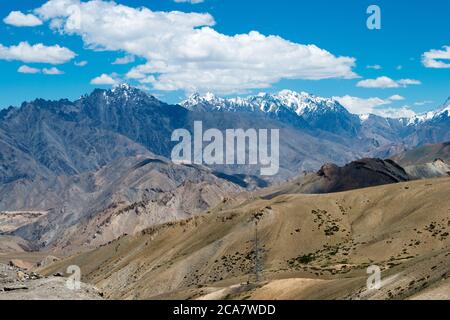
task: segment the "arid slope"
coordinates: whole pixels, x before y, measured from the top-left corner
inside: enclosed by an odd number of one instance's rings
[[[48,275],[74,264],[81,266],[84,281],[94,285],[104,292],[106,298],[151,299],[175,298],[188,299],[204,298],[211,299],[227,298],[242,299],[371,299],[418,298],[441,294],[441,298],[449,291],[450,235],[450,177],[395,184],[327,195],[282,195],[269,200],[251,199],[230,209],[214,211],[207,215],[148,229],[135,236],[125,236],[93,251],[60,261],[41,271]],[[371,265],[378,265],[382,270],[383,287],[377,291],[366,291],[366,268]],[[255,260],[255,225],[258,221],[258,258]],[[259,282],[254,274],[256,260],[260,271]]]

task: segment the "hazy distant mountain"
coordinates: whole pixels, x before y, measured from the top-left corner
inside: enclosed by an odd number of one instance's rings
[[[450,165],[441,159],[437,159],[432,162],[423,164],[406,166],[404,169],[412,179],[428,179],[440,177],[450,176]]]
[[[393,160],[397,162],[402,165],[413,165],[424,164],[432,162],[437,159],[441,159],[450,164],[450,142],[444,142],[444,143],[424,145],[424,146],[418,148],[414,148],[406,151],[393,157]]]

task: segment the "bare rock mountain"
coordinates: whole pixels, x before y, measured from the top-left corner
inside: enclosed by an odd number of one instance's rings
[[[97,90],[76,100],[47,101],[40,99],[22,104],[21,108],[8,108],[0,112],[0,209],[5,212],[46,212],[42,216],[9,232],[35,242],[44,247],[53,246],[63,248],[80,245],[99,245],[127,233],[132,233],[149,226],[192,216],[215,206],[244,187],[249,188],[281,182],[305,172],[315,172],[325,163],[336,163],[322,169],[318,175],[309,175],[308,187],[300,187],[299,192],[331,192],[386,183],[402,181],[404,172],[393,163],[375,161],[357,162],[342,168],[337,167],[353,160],[380,154],[387,155],[409,146],[438,139],[443,131],[448,132],[448,111],[444,108],[427,118],[411,121],[370,117],[364,120],[350,113],[335,101],[303,93],[284,91],[274,95],[264,94],[244,99],[224,99],[213,96],[194,96],[182,106],[166,104],[136,88],[121,85],[109,90]],[[221,166],[203,167],[174,165],[167,160],[174,145],[170,138],[174,129],[183,128],[192,131],[194,121],[202,121],[205,128],[280,129],[280,170],[278,175],[267,180],[258,179],[259,168],[248,166]]]
[[[402,165],[408,166],[409,165],[414,165],[430,163],[437,159],[440,159],[447,163],[450,163],[450,142],[446,142],[438,144],[430,144],[408,150],[401,153],[393,157],[392,159]]]
[[[27,197],[26,206],[43,210],[47,213],[16,229],[11,233],[38,244],[42,247],[57,246],[62,249],[68,247],[79,246],[100,245],[128,233],[132,234],[147,227],[165,222],[183,219],[204,211],[219,204],[242,190],[239,186],[217,177],[207,168],[194,166],[176,165],[165,159],[149,155],[119,159],[97,171],[68,177],[59,177],[51,181],[37,180],[28,184],[25,191],[34,197]],[[5,190],[5,198],[13,199],[17,189]],[[25,206],[20,201],[12,201],[4,206]]]

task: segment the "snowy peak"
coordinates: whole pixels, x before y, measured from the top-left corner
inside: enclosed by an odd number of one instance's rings
[[[124,83],[125,84],[120,84],[113,87],[111,90],[105,91],[105,94],[114,97],[122,97],[126,99],[132,99],[137,98],[150,97],[145,92],[137,88]]]
[[[298,92],[290,90],[283,90],[275,94],[267,93],[260,93],[254,96],[230,98],[220,98],[211,93],[202,96],[197,93],[192,95],[180,104],[189,110],[204,111],[250,112],[259,112],[277,118],[283,117],[286,122],[293,122],[287,120],[286,115],[292,121],[296,116],[305,120],[316,127],[329,126],[331,121],[337,124],[343,124],[342,121],[347,122],[352,122],[355,126],[355,120],[361,124],[370,119],[370,114],[360,115],[353,115],[343,106],[339,102],[332,98],[325,98],[313,95],[306,92]],[[397,119],[402,125],[413,126],[430,121],[438,121],[450,118],[450,97],[442,107],[436,110],[406,118]]]
[[[437,110],[431,111],[411,117],[412,118],[406,119],[408,120],[407,124],[410,125],[415,125],[429,121],[438,121],[442,119],[445,119],[450,118],[450,98],[448,98],[446,102],[439,108]]]
[[[260,93],[254,96],[230,98],[219,98],[210,93],[203,96],[198,94],[194,94],[180,104],[191,111],[234,112],[241,112],[259,114],[288,124],[295,127],[312,128],[317,128],[337,133],[342,132],[346,134],[354,135],[357,131],[360,125],[360,121],[357,116],[350,114],[340,103],[333,99],[320,97],[304,92],[297,92],[289,90],[284,90],[274,94],[266,93]]]
[[[227,104],[226,100],[216,96],[212,93],[209,92],[202,96],[198,93],[194,93],[189,96],[188,99],[182,102],[181,105],[186,108],[193,111],[209,111],[220,110],[226,106]]]
[[[109,106],[114,105],[119,105],[123,106],[130,105],[138,106],[143,104],[150,103],[159,102],[156,98],[148,94],[144,91],[132,86],[125,84],[119,84],[108,90],[100,89],[95,89],[90,95],[86,95],[80,98],[83,100],[87,99],[94,100],[104,100],[105,105]]]
[[[450,97],[449,97],[444,104],[436,113],[436,115],[445,115],[446,112],[446,116],[450,116]]]
[[[300,92],[300,93],[288,90],[283,90],[276,95],[277,99],[290,108],[294,110],[298,115],[302,115],[308,113],[316,113],[337,112],[344,112],[347,110],[334,99],[326,98],[319,97],[305,92]]]
[[[318,97],[305,92],[297,92],[289,90],[283,90],[276,94],[262,93],[244,98],[239,97],[226,99],[220,98],[210,93],[203,96],[197,93],[193,94],[186,100],[180,104],[189,110],[204,110],[206,109],[219,111],[238,112],[243,112],[258,111],[266,113],[279,113],[287,111],[294,112],[297,116],[301,116],[313,114],[323,114],[329,112],[348,112],[345,108],[333,99]]]

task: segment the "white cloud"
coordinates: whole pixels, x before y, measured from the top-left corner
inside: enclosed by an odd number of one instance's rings
[[[118,58],[111,64],[116,65],[121,65],[133,63],[135,61],[135,57],[131,55],[128,55],[120,58]]]
[[[93,79],[92,79],[90,83],[94,85],[114,85],[118,83],[119,82],[112,77],[112,76],[105,74],[103,74],[99,76]]]
[[[32,27],[42,25],[42,21],[39,18],[32,14],[25,14],[19,11],[11,11],[8,16],[3,19],[4,24],[12,25],[18,27]]]
[[[30,74],[34,74],[39,73],[42,71],[39,69],[35,68],[24,65],[23,65],[19,67],[17,71],[20,73]]]
[[[399,101],[404,100],[406,99],[402,96],[397,94],[395,95],[393,95],[387,99],[394,101]]]
[[[376,97],[367,98],[367,99],[347,95],[340,97],[332,97],[342,105],[350,112],[356,114],[361,114],[374,113],[374,108],[379,106],[386,105],[391,103],[391,101],[383,99]]]
[[[89,63],[86,61],[76,61],[78,62],[74,62],[74,65],[78,67],[83,67],[87,65]]]
[[[422,62],[425,67],[430,68],[450,68],[450,61],[449,62],[441,61],[442,60],[450,60],[450,50],[450,46],[443,46],[443,50],[436,50],[434,49],[424,53],[422,56]]]
[[[415,106],[422,106],[427,105],[433,103],[434,103],[434,101],[428,100],[424,101],[419,101],[414,103]]]
[[[369,65],[365,67],[368,69],[370,69],[379,70],[383,68],[379,65]]]
[[[403,86],[412,85],[420,85],[421,83],[421,81],[412,79],[402,79],[398,81],[399,84]]]
[[[64,47],[60,47],[59,45],[50,46],[46,46],[40,43],[39,44],[31,45],[27,42],[21,42],[17,45],[8,47],[0,44],[0,60],[16,60],[28,63],[38,63],[61,64],[71,60],[75,57],[75,53],[68,49]]]
[[[332,97],[337,101],[345,107],[351,113],[360,115],[365,114],[372,114],[390,118],[397,118],[410,117],[415,115],[415,112],[410,109],[409,107],[405,106],[399,108],[387,107],[381,107],[391,104],[394,99],[399,97],[393,96],[387,99],[382,99],[377,97],[365,98],[361,98],[347,95],[340,97]]]
[[[375,79],[368,79],[359,81],[357,84],[358,87],[371,88],[395,88],[399,87],[399,84],[395,81],[388,77],[383,76]]]
[[[34,12],[41,18],[50,22],[51,27],[65,34],[75,34],[81,36],[86,46],[94,50],[108,50],[125,52],[130,55],[144,58],[148,61],[144,66],[129,71],[131,76],[152,83],[153,88],[158,90],[215,91],[221,93],[228,93],[257,88],[266,88],[282,79],[302,79],[355,78],[356,74],[352,70],[355,65],[355,59],[350,57],[339,57],[314,45],[304,45],[288,41],[278,36],[265,36],[256,31],[231,36],[220,33],[213,29],[215,22],[211,15],[205,13],[157,12],[144,8],[133,8],[112,2],[98,1],[81,2],[77,0],[50,0]],[[74,29],[74,21],[78,18],[79,24]]]
[[[368,79],[359,81],[357,84],[358,87],[371,88],[392,88],[405,87],[409,85],[417,85],[421,84],[421,82],[417,80],[409,79],[402,79],[397,81],[385,76],[382,76],[375,79]]]
[[[43,68],[42,71],[44,74],[49,75],[59,75],[64,74],[64,72],[60,70],[55,67],[51,67],[53,68]]]
[[[409,108],[409,106],[402,106],[404,107],[396,108],[389,108],[377,110],[375,114],[382,116],[386,118],[410,118],[415,116],[416,114],[414,111]]]
[[[188,3],[195,4],[202,3],[205,1],[203,0],[174,0],[174,2],[179,3]]]
[[[46,75],[60,75],[65,73],[55,67],[47,68],[43,68],[42,70],[37,68],[30,67],[26,65],[21,65],[23,66],[19,67],[17,71],[20,73],[33,74],[42,73]]]

